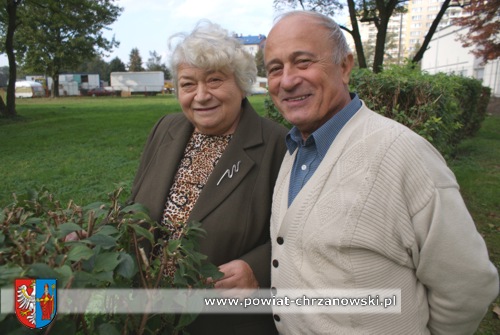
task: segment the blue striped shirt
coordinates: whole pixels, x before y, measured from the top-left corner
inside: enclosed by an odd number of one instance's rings
[[[314,132],[304,141],[299,130],[295,126],[290,130],[286,138],[286,144],[290,155],[298,148],[298,151],[292,169],[290,181],[288,200],[288,206],[290,206],[296,196],[313,174],[321,162],[338,134],[344,126],[361,107],[361,102],[357,94],[351,93],[351,102],[324,124]]]

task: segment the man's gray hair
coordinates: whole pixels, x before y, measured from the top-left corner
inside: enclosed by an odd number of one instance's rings
[[[295,16],[300,16],[309,17],[315,19],[319,25],[325,27],[329,32],[329,38],[332,43],[332,50],[333,60],[335,64],[342,64],[348,55],[352,53],[348,45],[345,37],[340,27],[334,20],[327,16],[317,12],[296,10],[297,11],[290,11],[282,14],[275,19],[274,26],[279,22],[285,18]]]

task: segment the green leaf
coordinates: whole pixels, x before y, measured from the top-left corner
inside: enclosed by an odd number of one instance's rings
[[[96,202],[89,204],[84,207],[83,206],[83,211],[88,211],[92,210],[96,211],[101,209],[101,207],[105,207],[106,205],[105,203],[101,202]]]
[[[148,230],[144,228],[137,224],[130,224],[129,227],[130,227],[135,231],[137,235],[142,236],[149,240],[152,243],[154,243],[154,238],[152,233]]]
[[[29,225],[33,227],[37,227],[39,225],[43,223],[44,219],[39,217],[31,217],[27,219],[25,223],[27,225]]]
[[[108,225],[102,225],[96,232],[96,234],[107,235],[111,235],[118,234],[119,232],[114,226]]]
[[[186,279],[184,277],[184,273],[179,269],[175,272],[174,279],[174,285],[178,285],[178,287],[186,287],[188,283]]]
[[[100,246],[105,249],[109,249],[116,246],[116,238],[98,233],[93,235],[90,238],[86,239],[95,245]]]
[[[82,243],[79,243],[72,247],[68,254],[68,260],[77,262],[78,261],[83,260],[87,260],[93,256],[94,252],[88,247]]]
[[[23,271],[22,267],[18,265],[14,264],[7,264],[3,265],[0,265],[0,286],[12,285],[15,279],[20,277]]]
[[[121,212],[125,213],[134,212],[134,213],[141,212],[147,215],[149,214],[149,212],[148,208],[144,206],[139,203],[135,203],[133,204],[128,206],[122,209]]]
[[[104,323],[98,326],[98,334],[101,335],[120,335],[120,333],[115,326],[109,323]]]
[[[98,277],[94,275],[84,271],[76,271],[74,275],[75,275],[75,278],[73,282],[73,288],[79,288],[93,286],[100,284],[100,281],[95,277]]]
[[[178,249],[181,244],[181,241],[179,240],[169,240],[168,242],[167,251],[170,256],[174,251],[176,251]]]
[[[118,265],[120,263],[118,259],[119,253],[117,252],[105,252],[96,255],[96,258],[93,271],[94,272],[113,271]]]
[[[183,313],[185,314],[181,314],[177,325],[175,329],[180,330],[193,322],[198,316],[198,314],[189,314]]]
[[[50,329],[50,334],[61,334],[70,335],[77,334],[77,328],[74,321],[71,318],[71,314],[70,316],[66,316],[58,315],[57,317],[57,321],[54,322],[54,326]]]
[[[137,272],[138,270],[136,265],[132,256],[124,252],[119,253],[118,261],[119,259],[119,264],[116,270],[117,273],[125,278],[129,279],[133,277]]]
[[[113,272],[114,271],[109,271],[105,272],[100,272],[94,275],[96,279],[97,279],[101,282],[106,283],[114,283]]]
[[[69,234],[76,231],[81,231],[83,228],[75,223],[71,222],[67,222],[59,226],[60,236],[60,237],[64,237]]]
[[[29,266],[28,275],[30,276],[44,278],[58,278],[59,274],[52,268],[48,265],[43,263],[36,263]]]
[[[225,274],[218,270],[218,267],[217,267],[211,263],[203,263],[199,270],[200,274],[205,278],[209,278],[210,276],[213,280],[217,280],[225,276],[223,275]]]
[[[59,281],[58,282],[58,286],[61,287],[65,287],[73,274],[71,267],[67,265],[63,265],[63,266],[58,268],[54,268],[54,270],[58,275],[57,277]]]

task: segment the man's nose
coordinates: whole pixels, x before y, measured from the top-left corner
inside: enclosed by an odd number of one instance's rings
[[[301,78],[299,75],[298,70],[291,67],[286,67],[283,69],[283,73],[281,79],[281,88],[288,91],[293,89],[301,82]]]

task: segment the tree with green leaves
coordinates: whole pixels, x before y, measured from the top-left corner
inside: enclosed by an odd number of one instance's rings
[[[146,64],[146,69],[149,71],[160,71],[164,72],[164,78],[167,79],[171,79],[171,75],[170,72],[165,63],[162,63],[162,56],[160,55],[155,51],[149,52],[150,56]]]
[[[59,74],[66,70],[75,68],[84,62],[116,47],[119,43],[113,39],[109,40],[103,36],[104,31],[117,19],[123,9],[115,4],[116,0],[48,0],[44,1],[26,0],[25,5],[22,9],[23,23],[18,30],[17,36],[18,40],[17,50],[24,68],[37,72],[45,73],[53,78],[52,96],[58,96]]]
[[[255,60],[257,68],[257,75],[261,77],[266,77],[266,70],[264,60],[264,56],[263,51],[260,47],[259,49],[255,55]]]
[[[110,73],[113,72],[124,72],[126,71],[126,67],[125,63],[123,63],[119,57],[116,57],[112,59],[109,64],[109,69]]]
[[[138,49],[139,48],[133,48],[131,51],[129,58],[128,70],[132,72],[135,72],[144,71],[144,69],[142,65],[142,58]]]
[[[44,73],[53,77],[54,81],[54,87],[58,87],[59,73],[65,68],[72,68],[77,66],[86,59],[92,58],[102,50],[106,51],[119,44],[113,40],[109,41],[103,37],[103,30],[117,19],[122,9],[114,4],[114,0],[67,0],[63,1],[53,0],[1,0],[0,5],[0,20],[1,44],[0,51],[7,54],[9,65],[9,83],[7,91],[7,105],[5,109],[0,111],[6,117],[16,117],[15,100],[15,83],[17,79],[17,64],[21,63],[26,70]],[[52,89],[53,95],[57,96],[58,90]]]
[[[360,68],[367,68],[367,63],[359,28],[359,23],[369,23],[375,25],[377,32],[375,44],[375,48],[372,67],[374,72],[381,72],[383,67],[386,44],[388,24],[392,16],[406,11],[406,5],[410,0],[346,0],[346,2],[337,0],[274,0],[274,4],[277,9],[286,6],[293,8],[300,7],[305,10],[310,10],[319,12],[329,16],[339,15],[346,5],[348,9],[351,27],[340,25],[341,28],[352,36],[354,42]],[[411,62],[417,63],[421,60],[433,35],[436,30],[441,19],[448,8],[467,5],[469,0],[444,0],[441,5],[441,9],[432,24],[419,50],[415,55]]]

